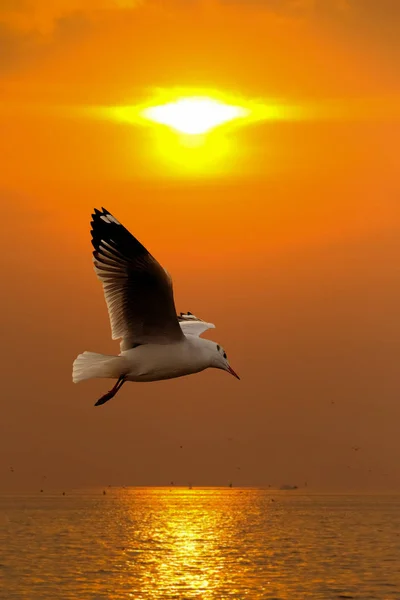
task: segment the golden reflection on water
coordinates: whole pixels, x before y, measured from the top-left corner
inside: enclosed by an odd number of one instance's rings
[[[150,551],[146,558],[141,551],[141,558],[128,559],[127,562],[136,579],[138,568],[141,572],[141,578],[146,582],[141,591],[135,590],[131,595],[136,598],[147,598],[151,589],[153,598],[169,597],[174,598],[219,598],[219,592],[234,592],[229,571],[233,565],[226,562],[230,552],[235,553],[234,548],[237,543],[233,538],[237,535],[241,520],[237,512],[236,494],[214,489],[195,489],[173,488],[167,494],[165,489],[147,489],[149,512],[147,516],[146,533],[142,532],[141,544],[150,544],[154,551]],[[240,510],[247,514],[250,498],[245,495],[240,500]],[[131,542],[130,550],[134,552],[138,542],[136,531]]]
[[[323,495],[260,489],[196,488],[110,488],[104,496],[102,490],[90,490],[26,495],[0,496],[0,578],[8,600],[87,600],[181,600],[185,599],[218,600],[289,600],[354,598],[400,600],[400,574],[398,568],[400,549],[400,496]]]

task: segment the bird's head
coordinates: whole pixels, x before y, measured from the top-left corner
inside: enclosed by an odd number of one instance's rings
[[[226,353],[223,347],[216,343],[212,342],[211,366],[214,368],[222,369],[228,372],[238,379],[241,379],[232,368],[229,364]]]

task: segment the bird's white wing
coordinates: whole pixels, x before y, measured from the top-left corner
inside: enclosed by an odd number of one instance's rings
[[[171,279],[165,270],[138,240],[105,209],[101,211],[95,209],[92,222],[92,241],[95,272],[102,283],[110,319],[113,339],[123,338],[120,350],[126,350],[138,344],[170,344],[184,339],[178,320],[175,309]]]
[[[199,336],[207,330],[210,329],[215,328],[214,324],[206,322],[198,318],[194,315],[189,312],[187,313],[180,313],[180,316],[178,316],[178,320],[182,330],[185,335]]]

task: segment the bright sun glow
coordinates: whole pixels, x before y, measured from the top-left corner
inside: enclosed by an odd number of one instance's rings
[[[235,169],[239,160],[243,162],[246,152],[246,140],[242,135],[241,142],[237,143],[235,134],[238,127],[269,121],[300,119],[298,108],[278,103],[270,99],[252,99],[214,89],[178,87],[174,88],[149,90],[152,94],[140,103],[112,106],[90,107],[90,113],[95,117],[140,127],[140,153],[158,174],[160,164],[165,163],[161,171],[169,176],[189,177],[222,176]],[[138,151],[136,146],[131,152]]]
[[[141,112],[143,117],[154,122],[164,124],[181,133],[189,135],[198,135],[203,134],[220,125],[238,118],[242,118],[249,115],[249,110],[238,106],[228,105],[216,100],[210,98],[200,97],[195,98],[182,98],[173,102],[158,106],[148,107]]]

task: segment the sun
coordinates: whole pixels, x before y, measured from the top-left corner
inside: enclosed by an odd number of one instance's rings
[[[149,107],[142,110],[141,116],[148,120],[165,125],[174,130],[187,135],[202,135],[219,126],[235,119],[247,117],[250,112],[248,109],[238,106],[231,105],[206,97],[186,97],[161,105]]]
[[[165,89],[157,88],[147,90],[140,103],[111,106],[87,107],[91,115],[99,118],[133,126],[139,129],[141,155],[146,157],[149,167],[159,173],[158,166],[163,164],[162,173],[171,177],[199,177],[212,176],[219,177],[231,172],[246,153],[246,145],[242,136],[238,141],[237,131],[244,126],[271,121],[299,119],[299,115],[296,107],[288,106],[273,99],[247,98],[236,93],[229,93],[210,88],[173,87]],[[138,146],[134,144],[132,151],[138,153]]]

